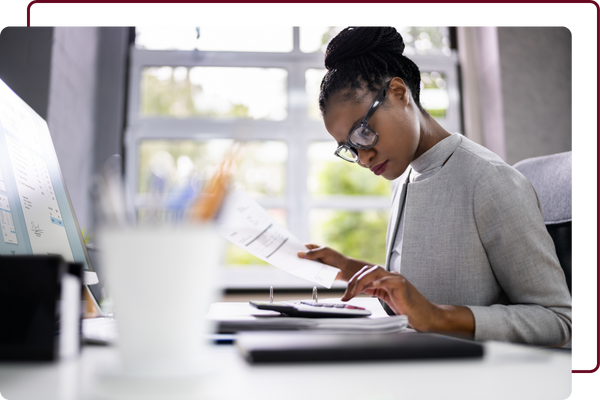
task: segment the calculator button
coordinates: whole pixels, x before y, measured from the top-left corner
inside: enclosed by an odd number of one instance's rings
[[[334,306],[334,304],[323,304],[324,307],[329,307],[330,308]]]
[[[365,310],[364,308],[350,305],[347,305],[346,308],[351,309]]]
[[[312,306],[318,307],[322,307],[324,305],[321,303],[314,303],[316,304],[312,304]]]
[[[344,304],[337,304],[333,306],[336,308],[345,308],[346,305]]]

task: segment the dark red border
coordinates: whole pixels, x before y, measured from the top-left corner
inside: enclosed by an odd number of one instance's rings
[[[598,288],[600,288],[600,258],[598,254],[594,254],[594,283],[593,281],[594,292],[593,296],[594,310],[593,316],[594,320],[594,363],[589,367],[573,367],[572,372],[573,376],[590,376],[600,374],[600,295],[598,295]],[[594,175],[593,186],[594,199],[593,206],[594,210],[600,210],[600,191],[598,185],[600,170],[600,164],[596,156],[600,150],[600,141],[597,134],[598,130],[598,123],[594,120]],[[590,1],[580,5],[586,5],[591,6],[594,10],[594,24],[593,35],[594,41],[593,54],[594,71],[595,73],[598,60],[598,44],[600,41],[600,36],[598,26],[598,19],[595,14],[595,9],[599,1]],[[594,249],[600,248],[600,232],[598,228],[600,225],[600,213],[596,211],[594,217]],[[594,79],[594,100],[600,88],[600,84],[598,79]],[[594,101],[594,105],[593,113],[597,116],[600,109],[597,101]]]
[[[174,0],[165,1],[151,0],[108,0],[86,0],[85,6],[212,6],[281,6],[281,1],[248,1],[232,0],[208,1]],[[575,376],[592,376],[600,373],[600,325],[600,297],[594,289],[594,363],[589,367],[574,367],[571,372]],[[487,2],[485,6],[589,6],[594,9],[598,2],[593,0],[583,1],[545,0],[547,1],[531,0],[529,1],[495,1]],[[33,9],[37,6],[81,6],[81,0],[26,0],[24,11],[25,24],[30,26],[33,22]],[[338,1],[307,0],[303,1],[287,1],[285,6],[325,6],[329,5],[360,6],[365,5],[364,2],[354,0]],[[600,210],[600,190],[597,183],[600,172],[600,164],[594,156],[594,210]],[[453,2],[449,5],[447,1],[432,0],[418,3],[419,6],[447,6],[480,5],[471,1]],[[596,212],[594,218],[594,248],[600,248],[600,233],[597,228],[600,224],[600,212]],[[594,288],[600,288],[600,258],[594,255]],[[600,42],[600,36],[598,28],[598,20],[594,17],[594,65],[598,57],[595,50]],[[369,5],[418,5],[411,2],[392,2],[388,1],[370,2]],[[594,79],[594,93],[598,93],[600,89],[599,79]],[[594,115],[599,114],[600,108],[598,102],[594,102]],[[595,140],[594,147],[594,155],[600,148],[600,140]],[[596,137],[597,125],[594,120],[594,137]]]

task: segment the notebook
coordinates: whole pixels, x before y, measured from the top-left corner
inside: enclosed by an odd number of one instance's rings
[[[333,333],[306,332],[242,332],[237,335],[236,346],[244,358],[250,363],[323,362],[390,360],[442,359],[453,358],[481,358],[483,354],[483,345],[476,342],[430,333],[406,332],[386,334],[370,333],[352,335]]]

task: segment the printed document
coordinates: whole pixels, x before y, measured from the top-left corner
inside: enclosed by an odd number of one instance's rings
[[[224,202],[216,222],[220,234],[236,245],[264,261],[289,273],[326,287],[330,288],[336,276],[340,270],[336,268],[314,261],[299,258],[296,254],[300,251],[307,251],[306,247],[286,229],[279,224],[257,203],[242,190],[238,189],[228,195]]]

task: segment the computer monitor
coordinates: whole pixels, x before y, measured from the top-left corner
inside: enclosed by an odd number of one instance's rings
[[[99,279],[93,269],[64,181],[46,121],[30,107],[0,79],[0,234],[0,264],[3,257],[17,255],[60,254],[66,261],[83,263],[84,269],[84,284],[91,285],[97,283]]]

